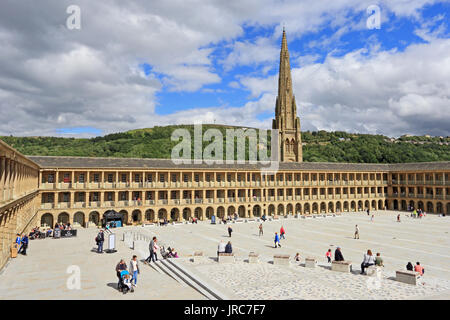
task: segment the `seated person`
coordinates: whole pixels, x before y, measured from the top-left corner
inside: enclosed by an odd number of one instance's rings
[[[226,248],[226,246],[223,240],[221,240],[218,246],[218,250],[217,253],[219,256],[219,253],[224,253]]]
[[[380,255],[380,253],[377,253],[376,256],[375,261],[375,265],[377,266],[384,267],[383,260]]]
[[[335,249],[335,257],[334,261],[345,261],[344,258],[340,249],[340,247],[337,247],[336,251]]]
[[[297,262],[300,262],[300,257],[299,253],[296,253],[294,260]]]
[[[172,258],[179,258],[179,257],[177,253],[174,248],[170,248],[170,247],[168,248],[169,256]]]
[[[264,221],[266,221],[266,217],[264,213],[263,216],[260,218]]]
[[[413,266],[411,262],[408,262],[407,266],[406,267],[407,270],[409,271],[413,271]]]
[[[419,272],[420,276],[423,276],[424,272],[424,268],[420,265],[420,262],[416,262],[416,264],[414,268],[414,271]]]
[[[225,253],[230,253],[231,255],[232,251],[232,246],[230,241],[229,241],[226,246],[225,249]]]

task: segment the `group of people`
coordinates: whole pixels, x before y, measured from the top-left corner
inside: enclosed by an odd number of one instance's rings
[[[426,216],[426,212],[419,208],[418,210],[414,209],[411,214],[411,217],[414,218],[420,218],[420,219]]]
[[[140,272],[137,256],[133,255],[130,262],[130,266],[129,271],[124,259],[121,259],[116,266],[116,272],[118,279],[118,284],[117,286],[119,291],[125,294],[129,291],[134,292],[134,287],[137,287],[137,276]]]
[[[281,247],[281,242],[280,244],[281,239],[285,239],[285,234],[286,234],[285,230],[283,226],[282,225],[280,229],[280,233],[279,236],[277,232],[275,232],[274,242],[275,248],[280,247]]]
[[[27,255],[26,251],[28,247],[29,241],[27,234],[17,234],[16,237],[15,243],[18,249],[18,254]]]
[[[406,268],[408,271],[412,271],[419,272],[420,276],[424,276],[423,275],[425,271],[425,270],[420,264],[420,262],[416,262],[416,265],[413,267],[412,263],[410,262],[409,261],[406,267]]]
[[[231,241],[228,241],[225,245],[225,243],[222,239],[219,243],[217,253],[218,256],[220,252],[221,253],[229,253],[231,254],[233,252],[232,247]]]

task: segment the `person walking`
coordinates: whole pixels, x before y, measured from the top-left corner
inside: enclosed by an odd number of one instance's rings
[[[285,231],[283,226],[281,226],[280,231],[280,240],[283,239],[285,239]]]
[[[149,245],[149,257],[146,258],[145,263],[150,263],[153,259],[153,262],[156,262],[157,260],[157,254],[155,248],[157,240],[156,236],[154,236],[150,242]]]
[[[121,271],[126,270],[127,270],[127,266],[124,260],[125,259],[121,259],[117,265],[116,266],[116,274],[118,278],[118,288],[120,288],[121,272]]]
[[[263,234],[263,227],[262,222],[259,226],[259,236],[262,236]]]
[[[98,244],[97,252],[99,253],[103,253],[104,234],[102,229],[101,229],[96,238],[97,246]]]
[[[274,240],[275,244],[275,248],[276,248],[278,247],[276,246],[281,247],[280,240],[279,236],[277,232],[275,232],[275,236]]]
[[[139,267],[136,254],[135,256],[134,254],[130,263],[130,273],[132,274],[134,282],[134,286],[137,287],[137,274],[140,273]]]
[[[24,255],[28,255],[26,253],[26,251],[28,247],[29,240],[27,234],[26,234],[22,237],[21,241],[21,245],[20,249],[18,253],[20,253]]]
[[[355,230],[354,239],[359,239],[359,230],[358,225],[355,225]]]
[[[371,218],[371,222],[375,221],[374,220],[374,215],[372,214]]]
[[[233,231],[230,225],[228,228],[228,233],[230,238],[231,237],[232,231]]]
[[[345,261],[345,260],[341,251],[341,247],[340,249],[339,245],[335,251],[335,257],[334,261]]]
[[[332,256],[331,249],[328,249],[328,250],[325,255],[326,255],[326,257],[328,261],[328,263],[331,263],[331,258]]]
[[[397,217],[397,222],[401,222],[400,218],[400,214],[398,214]]]

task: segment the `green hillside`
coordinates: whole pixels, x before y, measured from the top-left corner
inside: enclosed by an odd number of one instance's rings
[[[450,137],[405,136],[395,139],[380,135],[356,134],[341,132],[328,132],[324,131],[312,132],[302,132],[304,162],[343,162],[366,163],[391,163],[437,161],[450,161]],[[171,140],[171,135],[174,129],[181,128],[187,129],[194,137],[194,130],[193,125],[179,125],[177,126],[165,126],[134,130],[87,139],[50,137],[0,137],[4,141],[25,155],[76,156],[97,157],[127,157],[150,158],[170,158],[172,148],[179,142]],[[203,131],[213,128],[220,130],[225,138],[227,128],[236,128],[236,127],[217,125],[203,125]],[[204,142],[202,146],[206,146],[211,142]],[[223,145],[225,151],[225,141]]]

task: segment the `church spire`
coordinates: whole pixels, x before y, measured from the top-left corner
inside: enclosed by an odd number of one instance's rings
[[[280,56],[279,76],[278,87],[278,94],[276,102],[275,114],[275,118],[273,122],[273,129],[278,129],[280,133],[280,157],[281,161],[289,161],[302,162],[302,149],[300,127],[300,121],[297,116],[297,112],[295,98],[293,94],[291,72],[288,48],[285,29],[283,28]]]

